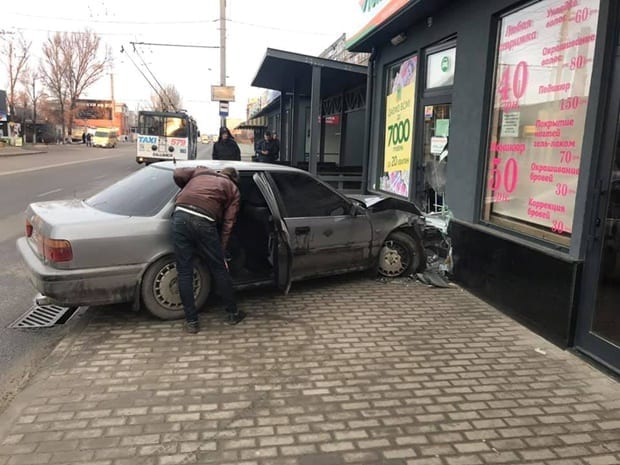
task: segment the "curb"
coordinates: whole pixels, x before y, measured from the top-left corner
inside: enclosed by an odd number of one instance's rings
[[[3,153],[3,149],[0,149],[0,158],[5,157],[15,157],[31,155],[48,153],[46,152],[48,151],[29,151],[17,152],[13,152]]]

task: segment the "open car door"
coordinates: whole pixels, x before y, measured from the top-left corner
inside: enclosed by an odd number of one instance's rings
[[[291,242],[288,230],[286,224],[280,214],[276,200],[271,188],[263,173],[254,173],[253,179],[266,201],[271,212],[276,233],[274,248],[274,257],[275,281],[277,286],[286,294],[289,292],[291,284],[291,273],[293,256]]]

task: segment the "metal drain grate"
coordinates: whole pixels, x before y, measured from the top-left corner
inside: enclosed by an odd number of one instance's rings
[[[40,305],[34,304],[28,311],[23,314],[16,320],[7,327],[12,328],[38,328],[51,327],[57,324],[64,324],[74,314],[78,307],[65,307],[57,305]]]

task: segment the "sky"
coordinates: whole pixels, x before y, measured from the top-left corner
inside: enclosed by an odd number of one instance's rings
[[[124,0],[75,1],[71,0],[30,0],[26,2],[3,2],[0,11],[0,30],[20,33],[33,42],[31,64],[37,64],[41,57],[41,43],[56,31],[82,31],[87,27],[99,34],[112,53],[113,65],[108,73],[82,97],[87,98],[111,99],[111,73],[113,75],[115,101],[126,103],[131,110],[148,107],[153,90],[136,66],[155,84],[147,66],[161,85],[174,84],[180,93],[186,110],[196,119],[202,132],[216,133],[219,125],[218,102],[211,102],[210,85],[220,85],[220,49],[186,48],[136,44],[135,49],[131,42],[142,42],[190,45],[220,46],[219,0],[192,0],[166,3]],[[317,56],[344,33],[350,36],[365,23],[359,0],[226,0],[226,52],[227,85],[236,86],[236,101],[230,104],[230,117],[245,119],[247,98],[260,95],[261,90],[250,86],[264,57],[267,47]],[[0,88],[5,88],[8,78],[3,66],[0,70]]]

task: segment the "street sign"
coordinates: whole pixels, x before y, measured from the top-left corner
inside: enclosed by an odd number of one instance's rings
[[[235,86],[215,86],[211,85],[211,97],[212,101],[235,101]]]
[[[229,102],[225,101],[220,101],[219,106],[219,116],[222,117],[227,117],[229,113]]]

